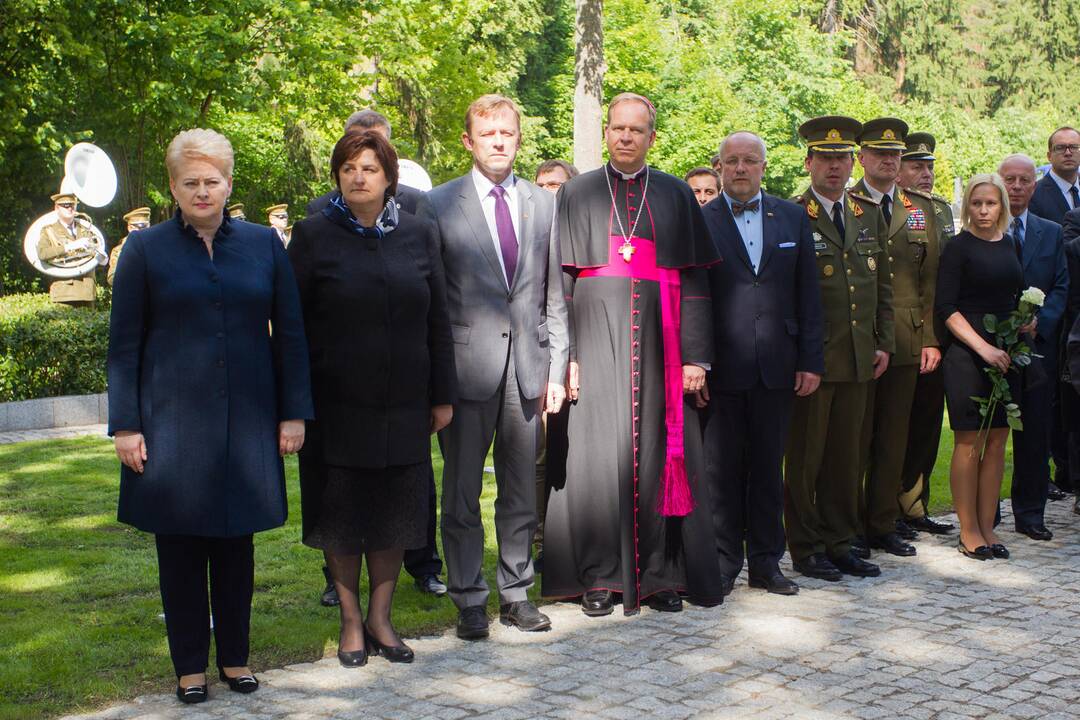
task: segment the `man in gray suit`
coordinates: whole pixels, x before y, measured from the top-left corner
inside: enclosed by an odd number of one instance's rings
[[[480,506],[485,458],[493,440],[496,484],[495,521],[499,549],[498,578],[501,623],[529,631],[546,630],[551,623],[526,597],[535,577],[529,548],[536,523],[535,464],[542,411],[557,412],[562,405],[568,354],[567,316],[554,214],[554,196],[511,172],[520,141],[520,112],[512,99],[488,94],[473,102],[466,113],[463,141],[475,162],[470,173],[435,188],[427,194],[440,234],[460,393],[453,422],[438,436],[444,459],[442,514],[443,549],[448,571],[449,594],[459,609],[457,635],[464,639],[482,639],[489,634],[485,608],[489,592],[483,573],[484,537]]]

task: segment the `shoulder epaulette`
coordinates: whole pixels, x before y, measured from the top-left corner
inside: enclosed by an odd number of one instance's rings
[[[875,200],[869,196],[849,190],[848,193],[849,197],[877,206],[880,204],[879,201]]]
[[[916,188],[908,187],[903,190],[905,193],[919,197],[929,200],[933,200],[934,198],[933,194],[924,192]]]
[[[946,197],[931,193],[931,198],[934,200],[951,206],[951,203]]]

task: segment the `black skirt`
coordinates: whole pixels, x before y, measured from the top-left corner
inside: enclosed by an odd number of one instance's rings
[[[944,355],[942,364],[950,426],[953,431],[978,431],[984,421],[979,411],[979,405],[972,397],[988,397],[991,390],[990,380],[985,370],[988,366],[976,352],[956,338],[952,338]],[[1006,375],[1012,397],[1011,402],[1020,404],[1022,389],[1021,376],[1017,369],[1010,369]],[[964,317],[983,339],[993,342],[990,336],[983,327],[982,313],[963,313]],[[1008,428],[1004,406],[999,404],[990,423],[989,428]]]
[[[426,546],[429,503],[428,481],[430,462],[376,469],[350,468],[319,464],[310,459],[301,463],[301,487],[303,544],[335,554],[352,555],[391,549],[412,549]]]

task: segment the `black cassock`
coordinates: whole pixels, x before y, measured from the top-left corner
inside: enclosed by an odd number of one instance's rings
[[[568,432],[569,446],[565,479],[552,487],[546,518],[542,592],[547,597],[576,597],[592,589],[607,589],[623,594],[624,613],[636,613],[642,600],[661,590],[687,591],[693,600],[711,604],[721,601],[719,577],[696,569],[695,547],[715,543],[707,503],[697,497],[702,460],[700,428],[689,395],[684,402],[683,427],[687,477],[698,508],[687,517],[663,517],[658,505],[666,454],[664,349],[660,281],[641,278],[640,269],[675,269],[679,280],[680,347],[682,364],[711,362],[711,300],[704,267],[720,260],[691,189],[677,178],[652,168],[628,179],[608,165],[570,180],[559,193],[558,218],[564,277],[571,317],[571,358],[580,364],[580,398],[569,409]],[[636,252],[634,278],[618,249],[631,233]],[[613,213],[612,193],[622,228]],[[630,228],[641,213],[635,231]]]

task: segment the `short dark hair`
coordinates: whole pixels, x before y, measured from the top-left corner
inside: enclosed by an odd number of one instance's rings
[[[348,132],[351,129],[356,128],[371,129],[377,127],[385,127],[388,139],[391,135],[391,127],[387,118],[382,114],[369,108],[355,112],[346,120],[344,132]]]
[[[717,171],[709,167],[700,166],[692,169],[685,174],[684,181],[689,181],[689,179],[697,176],[706,175],[710,176],[717,181],[718,187],[720,183],[720,176]]]
[[[565,161],[558,159],[552,159],[542,162],[538,167],[534,177],[538,179],[540,175],[557,169],[561,169],[566,173],[568,178],[572,178],[577,176],[581,173],[575,166]]]
[[[389,182],[386,194],[386,198],[396,195],[399,174],[397,154],[393,147],[381,133],[368,129],[354,128],[343,135],[335,145],[331,158],[331,173],[339,190],[340,186],[339,175],[340,169],[345,163],[358,156],[366,149],[372,150]]]
[[[722,156],[719,152],[715,154],[710,158],[710,166],[714,168],[722,162]]]
[[[1048,139],[1048,152],[1053,152],[1053,146],[1054,136],[1060,132],[1065,131],[1070,131],[1080,133],[1080,132],[1074,128],[1070,126],[1062,126],[1053,131],[1050,135]]]

